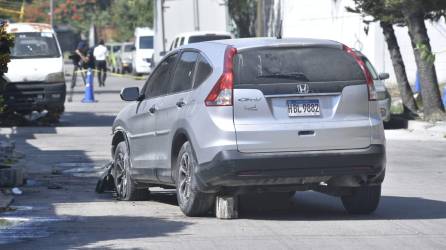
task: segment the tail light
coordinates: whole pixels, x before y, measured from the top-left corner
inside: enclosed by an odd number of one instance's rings
[[[210,92],[205,100],[205,106],[232,106],[233,104],[233,58],[237,52],[236,48],[228,47],[225,52],[224,59],[223,72],[219,79],[215,85]]]
[[[343,45],[343,50],[345,51],[353,57],[356,61],[360,67],[364,74],[366,79],[368,90],[369,101],[372,101],[377,100],[377,93],[374,85],[373,78],[371,74],[367,68],[364,62],[352,49],[345,45]]]

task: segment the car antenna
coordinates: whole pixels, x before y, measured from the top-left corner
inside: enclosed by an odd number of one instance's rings
[[[279,27],[276,33],[276,38],[278,39],[282,39],[282,33],[283,19],[282,20],[281,18]]]

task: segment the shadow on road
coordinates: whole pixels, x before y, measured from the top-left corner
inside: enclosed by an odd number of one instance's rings
[[[61,119],[60,123],[56,126],[65,127],[111,127],[116,116],[114,115],[103,114],[99,114],[91,112],[65,112]]]
[[[408,220],[431,219],[446,219],[446,202],[437,200],[426,199],[421,197],[382,196],[378,209],[372,215],[350,215],[345,211],[339,198],[328,196],[313,192],[299,192],[291,199],[276,199],[265,208],[265,199],[259,199],[247,205],[241,213],[244,218],[260,220],[307,220],[311,221],[330,220]]]

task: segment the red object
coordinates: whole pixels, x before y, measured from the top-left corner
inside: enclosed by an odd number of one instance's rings
[[[228,47],[225,52],[224,59],[224,65],[223,72],[219,79],[205,100],[205,106],[233,106],[233,77],[234,79],[233,72],[233,58],[237,52],[236,48]]]
[[[377,96],[374,84],[373,78],[371,74],[367,68],[363,60],[349,47],[345,45],[343,45],[343,50],[345,51],[353,57],[359,65],[365,76],[368,88],[369,100],[372,101],[376,100]]]

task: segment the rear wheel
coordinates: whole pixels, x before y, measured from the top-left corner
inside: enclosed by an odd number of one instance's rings
[[[381,185],[375,185],[371,186],[365,186],[352,188],[352,193],[349,195],[340,197],[344,206],[348,213],[353,214],[369,214],[375,211],[379,203],[381,195]]]
[[[113,175],[115,183],[116,192],[119,199],[128,201],[143,200],[148,199],[150,192],[147,188],[143,189],[137,189],[135,184],[131,177],[130,173],[129,162],[129,157],[126,142],[122,141],[117,145],[114,157]]]
[[[185,142],[181,148],[177,158],[176,166],[174,174],[176,185],[177,198],[180,209],[187,216],[201,216],[206,214],[211,208],[215,199],[214,195],[202,193],[198,191],[194,188],[194,184],[196,181],[196,177],[193,170],[197,167],[197,161],[191,145],[189,142]]]

